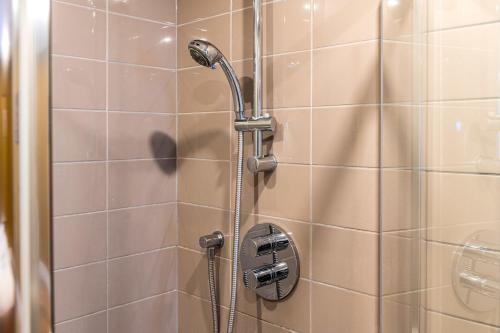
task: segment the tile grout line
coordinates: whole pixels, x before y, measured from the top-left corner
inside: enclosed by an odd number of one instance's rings
[[[109,78],[109,8],[109,0],[106,0],[106,13],[106,50],[105,54],[106,58],[105,68],[106,74],[106,332],[109,333],[109,259],[109,241],[110,237],[109,232],[109,155],[109,149],[109,88],[110,83]]]
[[[58,272],[71,270],[78,269],[95,265],[102,264],[107,264],[111,262],[115,262],[121,260],[134,257],[162,252],[175,249],[177,247],[174,245],[168,245],[159,248],[151,249],[133,253],[121,255],[113,257],[107,257],[103,259],[76,265],[58,268],[53,271]]]
[[[51,55],[56,58],[70,59],[74,60],[89,61],[87,62],[105,63],[115,65],[119,65],[124,66],[141,68],[148,69],[153,69],[161,71],[170,72],[176,72],[176,69],[165,67],[156,66],[143,64],[123,62],[119,61],[113,61],[109,60],[108,56],[106,54],[106,59],[92,58],[72,55],[55,53]],[[198,68],[196,66],[191,68]]]
[[[384,4],[380,3],[379,26],[379,60],[378,64],[379,80],[379,100],[380,102],[378,120],[379,121],[378,128],[378,166],[379,170],[378,175],[378,183],[377,204],[378,212],[377,216],[378,224],[378,229],[377,248],[378,252],[377,261],[377,289],[378,287],[376,307],[377,311],[377,321],[376,330],[380,333],[383,331],[383,310],[381,294],[383,293],[383,273],[382,269],[383,253],[384,255],[382,233],[384,220],[383,219],[383,196],[384,192],[383,177],[383,169],[382,167],[384,162],[383,158],[384,148],[383,141],[384,137],[383,133],[384,127],[383,123],[384,119],[384,45],[384,39],[385,35],[383,31],[384,29]]]
[[[122,304],[114,306],[110,308],[112,310],[122,308],[131,305],[150,300],[159,297],[168,295],[173,293],[177,291],[178,290],[170,290],[168,291],[159,293],[154,295],[148,296],[135,300]],[[103,309],[105,310],[101,310],[93,312],[83,315],[61,321],[56,323],[56,326],[59,325],[70,323],[83,319],[107,312],[107,309]]]
[[[178,289],[173,289],[171,290],[165,291],[152,295],[141,298],[127,302],[126,303],[117,305],[110,307],[110,310],[113,310],[121,308],[139,303],[163,296],[167,296],[166,295],[175,293]]]
[[[314,65],[314,53],[313,49],[314,45],[314,12],[315,0],[310,0],[310,43],[309,47],[310,61],[310,91],[309,102],[310,106],[309,113],[309,131],[310,129],[309,138],[309,189],[310,193],[309,198],[309,269],[309,278],[313,279],[313,226],[313,182],[313,83],[314,77],[313,73]],[[312,333],[313,327],[313,283],[309,282],[309,332]]]
[[[63,161],[56,161],[52,163],[55,165],[62,165],[95,164],[102,164],[106,163],[110,164],[114,163],[137,162],[147,162],[156,161],[173,160],[176,158],[170,157],[160,158],[156,158],[152,157],[154,158],[140,158],[118,159],[113,159],[91,160],[85,160]]]
[[[149,207],[160,206],[171,205],[176,203],[176,201],[167,201],[165,202],[152,203],[146,204],[142,204],[133,206],[129,206],[116,208],[105,209],[92,211],[88,211],[72,213],[59,215],[54,216],[55,219],[67,218],[70,217],[83,216],[95,214],[102,214],[107,212],[108,210],[111,214],[113,212],[117,212],[126,210],[130,210]]]
[[[112,15],[133,19],[150,23],[172,27],[175,26],[175,23],[167,21],[159,21],[143,17],[126,14],[114,11],[110,11],[108,3],[106,3],[105,9],[89,6],[82,5],[64,1],[65,0],[51,0],[56,3],[69,6],[86,10],[97,11],[97,12],[108,13]]]
[[[178,15],[179,17],[178,8],[179,8],[178,4],[179,0],[175,0],[175,22],[176,20],[175,29],[176,40],[175,47],[176,47],[175,54],[175,58],[176,62],[175,67],[175,115],[176,137],[175,141],[176,149],[176,168],[175,177],[176,181],[175,188],[175,200],[176,222],[176,244],[175,248],[176,264],[176,321],[175,325],[176,327],[176,332],[179,332],[179,323],[180,313],[178,292],[179,286],[179,252],[178,252],[180,236],[179,217],[179,183],[180,179],[179,174],[179,161],[178,157],[179,153],[179,73],[178,69],[179,65],[179,58],[178,49],[179,45],[178,32]]]

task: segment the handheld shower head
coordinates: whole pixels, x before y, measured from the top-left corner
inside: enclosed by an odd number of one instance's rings
[[[199,40],[192,40],[188,45],[188,49],[193,59],[199,64],[208,68],[215,69],[215,65],[219,63],[229,82],[231,89],[233,98],[234,110],[236,114],[236,118],[239,120],[245,119],[243,98],[239,81],[231,65],[217,47],[207,41]]]
[[[214,68],[216,63],[220,61],[223,56],[221,52],[212,44],[208,42],[201,40],[192,40],[188,45],[189,52],[194,60],[199,64],[206,67]]]

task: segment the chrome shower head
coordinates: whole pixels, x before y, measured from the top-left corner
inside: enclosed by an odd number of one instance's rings
[[[188,45],[189,52],[194,60],[199,64],[206,67],[214,68],[216,63],[218,63],[223,57],[222,53],[212,44],[208,42],[201,40],[192,40]]]
[[[217,47],[207,41],[199,40],[192,40],[188,45],[189,52],[194,60],[199,64],[206,67],[214,69],[217,63],[220,65],[228,80],[232,93],[235,113],[238,120],[242,120],[245,118],[244,113],[244,107],[243,98],[239,81],[231,65]]]

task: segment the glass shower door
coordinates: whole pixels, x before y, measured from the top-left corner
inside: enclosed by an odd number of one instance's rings
[[[500,332],[500,1],[449,0],[435,1],[383,0],[382,73],[383,79],[381,133],[382,137],[381,172],[381,320],[382,332],[415,333],[483,333]]]

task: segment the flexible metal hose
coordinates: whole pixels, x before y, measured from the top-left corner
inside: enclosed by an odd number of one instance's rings
[[[215,252],[215,248],[211,247],[207,249],[208,261],[208,265],[209,285],[211,305],[212,309],[213,329],[213,333],[219,333],[219,317],[218,302],[216,290],[216,281],[217,281],[216,277]]]
[[[241,212],[241,197],[243,176],[244,148],[244,143],[243,132],[239,131],[238,134],[238,154],[237,169],[236,182],[235,207],[233,241],[232,262],[230,304],[227,333],[233,333],[234,323],[236,311],[238,277],[238,269],[239,247]]]

